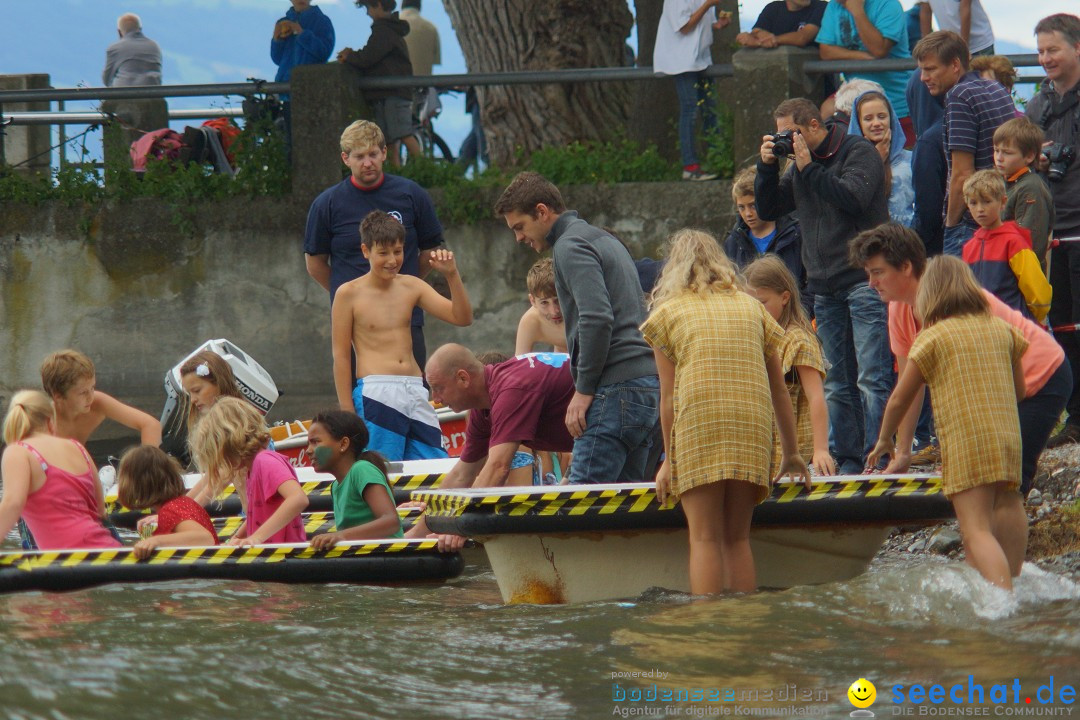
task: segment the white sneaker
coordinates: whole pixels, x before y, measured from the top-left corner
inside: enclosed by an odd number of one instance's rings
[[[717,174],[704,172],[700,169],[691,171],[684,169],[682,173],[682,179],[690,181],[708,181],[715,180],[719,177]]]

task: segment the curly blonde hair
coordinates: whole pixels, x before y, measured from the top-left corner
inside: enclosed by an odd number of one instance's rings
[[[190,438],[190,447],[198,469],[206,475],[207,485],[211,497],[217,498],[227,485],[238,481],[240,469],[251,463],[257,453],[268,448],[270,435],[262,415],[246,401],[234,398],[221,397],[195,427]]]
[[[666,263],[653,291],[650,309],[655,308],[685,292],[701,294],[717,292],[725,293],[741,289],[743,284],[736,268],[712,235],[705,231],[696,229],[680,229],[670,236],[665,249]]]

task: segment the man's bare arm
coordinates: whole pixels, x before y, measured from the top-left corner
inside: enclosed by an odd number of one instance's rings
[[[313,255],[305,254],[305,263],[308,274],[326,290],[330,292],[330,281],[331,269],[328,255]]]

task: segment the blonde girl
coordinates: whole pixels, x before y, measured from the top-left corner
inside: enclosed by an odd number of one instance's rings
[[[114,547],[121,545],[104,525],[104,499],[96,468],[85,448],[77,440],[55,437],[56,421],[53,403],[42,391],[22,390],[14,395],[3,424],[3,439],[6,446],[0,463],[3,485],[3,495],[0,501],[0,540],[6,537],[21,516],[25,521],[39,548],[43,550]]]
[[[1025,395],[1025,382],[1020,360],[1028,345],[1019,332],[990,313],[989,304],[970,268],[957,257],[939,256],[930,260],[920,282],[914,310],[924,326],[913,343],[905,369],[886,407],[877,444],[868,458],[868,466],[895,452],[893,436],[904,413],[925,382],[930,388],[941,449],[944,492],[952,503],[960,526],[967,560],[991,583],[1011,590],[1013,577],[1019,576],[1027,544],[1027,521],[1019,491],[1021,468],[1021,440],[1017,404]]]
[[[205,498],[217,498],[228,484],[232,484],[246,501],[245,508],[247,516],[245,524],[229,542],[233,544],[248,544],[305,542],[307,537],[299,514],[308,506],[308,499],[297,479],[295,471],[284,456],[268,449],[270,437],[263,418],[256,409],[244,400],[233,398],[220,398],[206,413],[194,428],[191,439],[191,449],[197,465],[205,475]]]
[[[158,447],[140,446],[131,449],[122,456],[117,472],[118,498],[123,506],[136,510],[152,509],[156,516],[156,528],[151,536],[142,539],[134,545],[134,555],[140,559],[147,558],[157,547],[169,547],[215,545],[219,542],[211,520],[204,508],[186,495],[186,488],[178,462]]]
[[[206,413],[219,397],[243,398],[238,388],[234,374],[227,361],[211,350],[202,350],[187,359],[180,367],[181,384],[189,399],[189,407],[187,421],[187,426],[189,433],[201,416]]]
[[[812,465],[820,475],[836,475],[836,463],[829,452],[828,429],[828,415],[823,386],[825,363],[820,344],[800,301],[800,295],[796,280],[782,260],[776,255],[769,254],[758,258],[743,270],[748,293],[761,301],[765,308],[785,331],[778,353],[795,414],[797,435],[797,446],[801,455],[812,458]],[[779,463],[781,454],[778,438],[774,445],[774,463]]]
[[[752,509],[769,495],[773,425],[771,407],[776,409],[783,453],[778,476],[793,473],[810,483],[808,470],[796,447],[794,416],[777,353],[784,333],[760,302],[738,289],[736,270],[711,234],[689,229],[676,232],[669,240],[666,265],[654,290],[650,316],[642,326],[643,335],[653,348],[661,383],[661,418],[666,456],[656,478],[657,494],[662,503],[669,494],[681,501],[689,528],[690,549],[689,572],[692,593],[751,592],[758,586],[749,540]]]

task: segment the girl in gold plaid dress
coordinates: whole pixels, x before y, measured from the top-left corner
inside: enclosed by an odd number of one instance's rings
[[[894,454],[893,434],[923,382],[930,386],[941,449],[944,492],[953,505],[960,527],[967,559],[989,582],[1011,590],[1013,577],[1019,576],[1027,544],[1027,519],[1018,490],[1021,472],[1021,437],[1016,403],[1025,397],[1025,383],[1020,361],[1028,344],[1017,330],[990,314],[989,305],[969,267],[956,257],[940,256],[930,260],[920,282],[915,309],[924,324],[909,353],[909,360],[885,411],[877,444],[866,461],[872,468],[882,456]]]
[[[776,410],[784,454],[779,473],[800,475],[809,486],[809,473],[796,448],[795,423],[777,352],[783,332],[761,303],[737,289],[735,269],[713,237],[703,231],[681,230],[669,239],[667,264],[654,290],[650,316],[642,326],[643,337],[653,346],[661,384],[660,414],[666,457],[656,477],[657,494],[662,503],[669,494],[680,500],[687,519],[690,543],[689,584],[693,594],[710,594],[730,590],[744,592],[756,590],[756,572],[748,541],[753,508],[769,493],[772,438],[772,405]]]
[[[795,415],[798,452],[805,458],[810,458],[814,469],[821,475],[835,475],[837,471],[835,462],[829,451],[828,426],[828,413],[824,392],[825,363],[821,346],[801,304],[797,282],[783,261],[777,255],[769,254],[752,261],[744,270],[748,293],[761,301],[765,308],[785,331],[778,353]],[[774,433],[773,464],[778,468],[781,457],[779,435]]]

